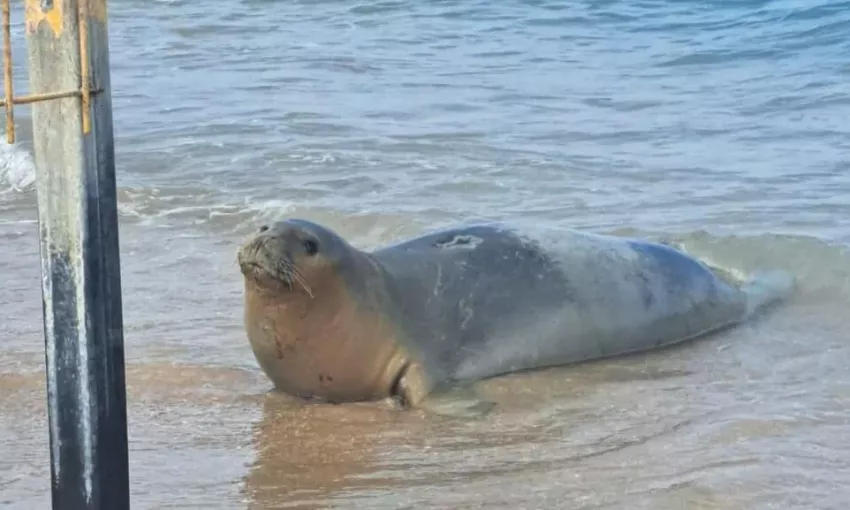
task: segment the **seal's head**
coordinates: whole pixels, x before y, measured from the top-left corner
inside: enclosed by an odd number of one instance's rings
[[[260,227],[239,249],[237,259],[244,277],[245,289],[245,327],[251,346],[261,367],[278,389],[297,396],[335,402],[372,400],[394,395],[408,362],[397,341],[395,325],[381,310],[382,290],[380,269],[368,254],[356,249],[330,230],[308,221],[292,219]]]

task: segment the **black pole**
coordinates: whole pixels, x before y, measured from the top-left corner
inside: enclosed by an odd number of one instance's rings
[[[33,103],[32,110],[38,200],[51,462],[52,500],[54,510],[100,509],[120,510],[129,508],[128,455],[122,306],[106,8],[106,0],[26,0],[26,18],[31,90],[34,94],[79,91],[66,97]]]

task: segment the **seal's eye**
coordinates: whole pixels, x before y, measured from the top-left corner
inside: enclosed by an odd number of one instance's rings
[[[311,256],[315,255],[318,251],[318,246],[316,242],[311,239],[307,239],[302,242],[307,255]]]

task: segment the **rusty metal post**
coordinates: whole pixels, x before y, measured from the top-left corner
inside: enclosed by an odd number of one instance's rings
[[[128,460],[123,326],[107,25],[106,0],[26,0],[26,27],[31,92],[62,97],[32,103],[33,138],[37,180],[50,441],[53,508],[58,510],[97,509],[121,510],[129,508]]]
[[[3,53],[4,89],[4,98],[6,115],[7,142],[12,145],[15,141],[14,104],[13,106],[13,80],[11,52],[11,23],[10,0],[2,0],[2,24],[4,44]]]

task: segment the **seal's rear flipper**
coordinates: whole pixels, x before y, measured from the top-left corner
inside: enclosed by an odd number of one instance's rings
[[[740,289],[746,299],[746,309],[743,319],[747,319],[766,308],[788,298],[793,292],[796,286],[796,282],[793,275],[785,271],[777,269],[771,269],[757,270],[749,274],[739,271],[722,267],[709,260],[703,259],[703,263],[717,276],[731,285]]]
[[[785,271],[779,270],[761,270],[751,274],[741,287],[742,292],[746,295],[747,301],[746,317],[748,317],[761,310],[788,298],[796,288],[796,281],[793,275]]]
[[[747,275],[739,271],[724,267],[716,263],[706,256],[699,256],[698,258],[717,276],[731,285],[740,289],[746,296],[747,307],[744,318],[748,318],[761,310],[786,299],[793,293],[796,287],[796,281],[793,275],[785,271],[777,269],[759,270]],[[668,239],[662,239],[658,242],[689,254],[683,243]]]

